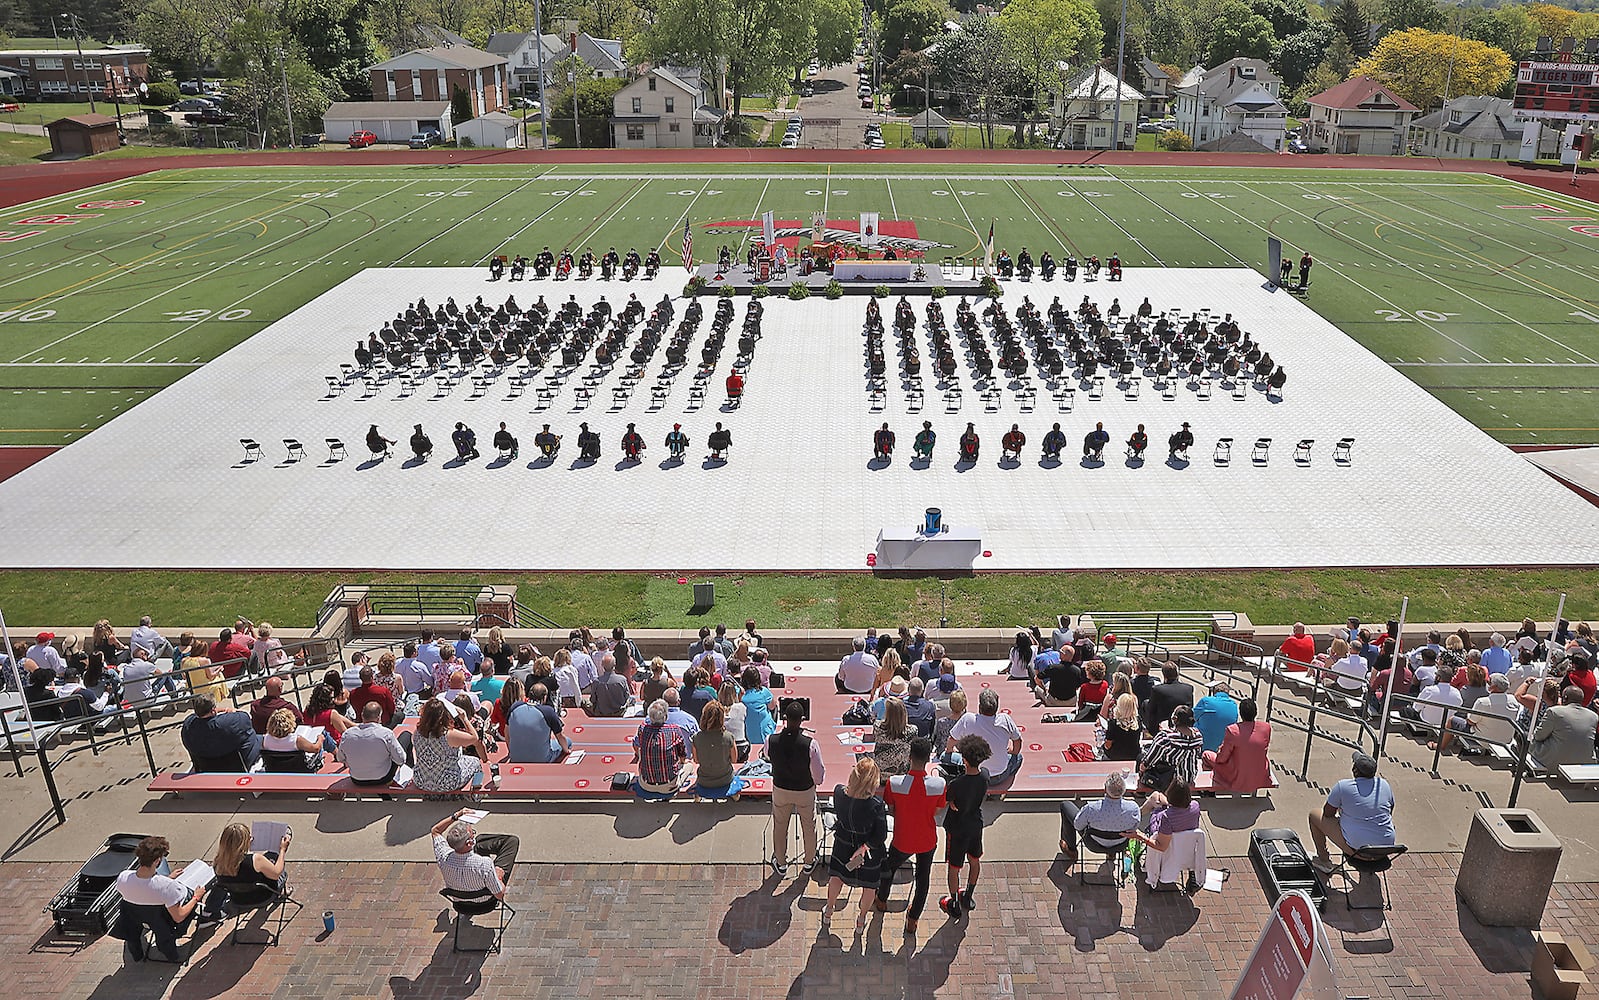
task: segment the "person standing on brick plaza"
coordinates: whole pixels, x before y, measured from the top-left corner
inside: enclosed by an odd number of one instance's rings
[[[884,798],[896,821],[888,855],[882,867],[874,907],[878,912],[886,912],[894,878],[904,861],[915,858],[915,888],[906,913],[906,934],[915,932],[928,895],[934,855],[937,845],[937,813],[945,807],[945,779],[940,775],[927,773],[932,747],[930,739],[918,737],[911,741],[908,773],[891,777],[885,787]]]
[[[818,743],[803,728],[806,711],[799,701],[789,701],[782,710],[784,727],[766,740],[766,757],[771,762],[773,782],[772,804],[774,823],[772,868],[779,878],[786,876],[790,822],[795,814],[799,814],[803,845],[802,866],[814,869],[818,856],[818,836],[816,826],[817,788],[826,776]]]

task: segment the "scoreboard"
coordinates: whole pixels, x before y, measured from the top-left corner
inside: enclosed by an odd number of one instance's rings
[[[1518,68],[1514,100],[1514,107],[1518,117],[1573,120],[1592,122],[1599,121],[1599,65],[1567,62],[1521,62]]]

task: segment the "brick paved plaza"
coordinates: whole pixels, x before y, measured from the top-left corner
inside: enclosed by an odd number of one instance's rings
[[[1246,858],[1211,860],[1233,872],[1223,892],[1197,896],[1077,885],[1060,864],[995,863],[984,870],[978,913],[956,924],[929,907],[915,940],[903,936],[904,886],[885,915],[854,934],[852,909],[822,926],[823,885],[761,879],[754,865],[523,864],[509,897],[520,911],[501,956],[452,955],[433,865],[390,862],[292,864],[291,878],[306,908],[292,921],[279,948],[227,944],[221,931],[204,932],[190,964],[122,967],[120,943],[107,937],[80,951],[51,940],[43,904],[76,864],[5,865],[7,970],[35,996],[111,998],[309,997],[490,998],[648,997],[965,998],[1112,996],[1127,999],[1226,996],[1248,954],[1269,905]],[[1390,883],[1398,905],[1384,923],[1373,913],[1348,911],[1335,893],[1326,915],[1343,996],[1468,999],[1529,997],[1530,936],[1526,931],[1483,928],[1453,900],[1455,855],[1425,854],[1402,858]],[[1599,885],[1561,882],[1550,902],[1544,925],[1583,937],[1599,916]],[[325,936],[319,914],[329,907],[337,913],[337,930]]]

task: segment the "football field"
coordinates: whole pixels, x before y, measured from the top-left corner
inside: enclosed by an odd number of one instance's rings
[[[685,219],[692,225],[696,260],[711,259],[720,244],[739,246],[763,211],[808,228],[815,213],[849,225],[866,210],[933,244],[929,257],[970,260],[992,225],[997,247],[1076,256],[1119,254],[1128,267],[1250,267],[1264,273],[1266,236],[1281,237],[1287,254],[1316,257],[1307,305],[1495,438],[1510,444],[1593,443],[1599,433],[1599,206],[1490,176],[1412,171],[1135,167],[893,166],[833,169],[783,164],[766,166],[293,167],[197,169],[147,175],[11,209],[0,226],[0,356],[12,404],[0,409],[0,444],[66,445],[366,268],[474,266],[496,253],[655,247],[675,266]],[[1031,297],[1075,303],[1074,286],[1058,280],[1026,287]],[[273,406],[273,372],[260,371],[259,396],[240,405]],[[553,294],[558,286],[529,283],[527,293]],[[1349,400],[1352,408],[1384,405],[1368,396]]]

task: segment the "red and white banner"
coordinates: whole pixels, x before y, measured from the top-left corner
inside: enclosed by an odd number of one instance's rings
[[[1300,996],[1322,1000],[1334,1000],[1338,997],[1327,936],[1314,905],[1306,894],[1294,889],[1278,900],[1231,994],[1232,1000],[1290,1000]]]

